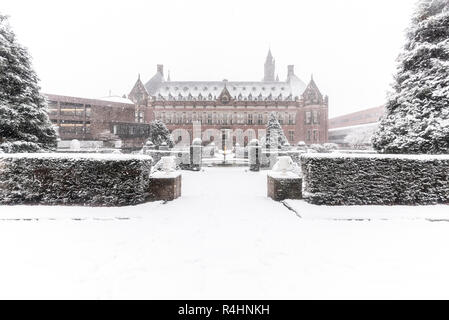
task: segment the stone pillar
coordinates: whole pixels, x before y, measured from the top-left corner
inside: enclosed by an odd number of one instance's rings
[[[199,171],[201,169],[202,155],[202,143],[201,139],[197,139],[199,138],[193,140],[191,147],[190,145],[190,168],[195,171]]]
[[[260,171],[260,167],[262,151],[262,147],[260,145],[259,147],[259,142],[256,138],[250,142],[250,144],[248,148],[248,156],[250,167],[250,171]]]
[[[182,177],[180,172],[173,172],[169,173],[162,171],[158,171],[150,176],[149,191],[149,197],[151,201],[171,201],[176,199],[181,196],[181,183]]]
[[[276,201],[282,201],[288,199],[302,199],[302,180],[299,175],[290,172],[284,173],[286,174],[270,171],[267,176],[267,195],[271,198]]]

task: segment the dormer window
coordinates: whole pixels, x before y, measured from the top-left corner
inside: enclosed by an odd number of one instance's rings
[[[277,89],[274,87],[272,87],[272,91],[275,91]]]
[[[253,87],[252,90],[255,91],[256,91],[256,87]]]
[[[183,89],[184,91],[188,91],[188,87],[184,87]]]
[[[203,90],[203,91],[207,91],[208,89],[208,87],[204,87]]]

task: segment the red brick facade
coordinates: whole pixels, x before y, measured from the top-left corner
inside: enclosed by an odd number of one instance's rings
[[[144,85],[139,77],[128,98],[145,110],[145,121],[156,119],[163,121],[171,131],[178,129],[183,129],[189,132],[190,139],[194,138],[192,123],[198,120],[201,124],[202,139],[206,130],[211,129],[228,129],[232,131],[241,130],[249,135],[254,132],[253,138],[263,138],[258,135],[259,130],[265,130],[269,113],[276,112],[288,141],[293,144],[303,141],[307,144],[324,143],[328,142],[328,97],[322,95],[312,77],[308,85],[301,81],[294,73],[294,66],[288,66],[288,72],[286,81],[280,81],[277,76],[275,81],[273,77],[275,70],[274,60],[270,51],[264,67],[265,72],[264,81],[234,82],[225,80],[221,81],[171,81],[170,77],[165,81],[163,66],[158,64],[156,74]]]

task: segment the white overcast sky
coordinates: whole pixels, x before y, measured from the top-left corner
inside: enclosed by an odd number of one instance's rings
[[[395,70],[395,61],[404,43],[405,30],[408,26],[416,0],[260,0],[256,1],[234,0],[171,0],[151,1],[137,0],[115,1],[79,0],[49,1],[1,0],[0,12],[10,16],[10,23],[20,42],[28,48],[33,58],[33,64],[40,78],[42,92],[87,97],[103,97],[111,93],[122,95],[130,91],[139,72],[145,82],[155,73],[157,64],[163,64],[165,71],[170,70],[172,80],[262,80],[263,66],[269,46],[276,60],[279,77],[285,80],[287,64],[294,64],[297,76],[308,82],[312,73],[322,92],[330,96],[330,116],[335,116],[383,104]]]

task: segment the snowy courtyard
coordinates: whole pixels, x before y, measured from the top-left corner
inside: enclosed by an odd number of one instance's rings
[[[230,299],[371,298],[449,298],[449,254],[447,248],[449,241],[449,206],[411,207],[323,207],[313,206],[301,201],[287,201],[285,205],[266,198],[266,172],[253,173],[244,168],[206,168],[201,172],[183,172],[182,197],[172,202],[150,203],[133,207],[109,208],[22,206],[0,206],[0,298],[91,298]]]

